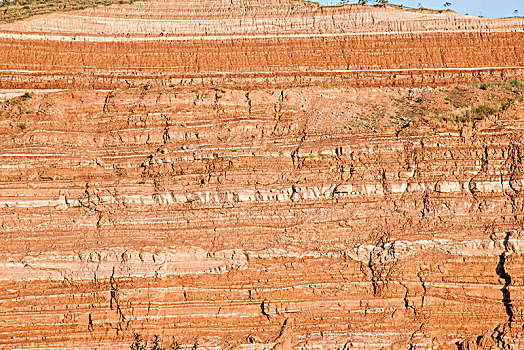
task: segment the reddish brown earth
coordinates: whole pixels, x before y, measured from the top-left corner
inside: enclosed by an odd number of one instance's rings
[[[0,26],[0,96],[12,99],[0,105],[0,348],[126,349],[137,332],[149,342],[156,333],[165,344],[177,341],[185,348],[220,349],[489,349],[524,349],[524,133],[524,86],[518,82],[468,86],[472,81],[519,79],[524,74],[524,19],[490,20],[444,13],[355,6],[327,8],[299,1],[154,1],[49,15]]]
[[[244,87],[287,86],[307,86],[313,84],[339,84],[355,86],[422,86],[487,79],[524,77],[524,18],[496,20],[468,17],[449,12],[405,11],[389,7],[325,7],[297,0],[200,1],[157,1],[118,5],[37,17],[12,24],[0,25],[0,84],[5,88],[102,88],[137,86],[141,83],[206,85],[213,82],[223,85]]]

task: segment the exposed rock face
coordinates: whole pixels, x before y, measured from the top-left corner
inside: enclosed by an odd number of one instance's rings
[[[328,8],[296,0],[200,1],[154,1],[98,8],[38,17],[13,24],[0,25],[0,84],[5,88],[109,88],[135,86],[146,82],[168,85],[172,83],[205,84],[213,82],[235,86],[301,85],[338,83],[365,86],[416,86],[482,79],[497,79],[523,76],[524,56],[524,20],[520,18],[497,20],[473,18],[449,12],[402,11],[394,8],[360,7]]]
[[[504,109],[470,125],[412,119],[399,125],[358,120],[364,110],[387,120],[379,105],[392,106],[418,92],[413,87],[484,78],[521,77],[524,51],[522,19],[488,20],[455,15],[363,7],[323,8],[309,3],[285,1],[181,2],[155,1],[40,17],[0,27],[1,83],[7,97],[18,92],[8,88],[69,90],[43,92],[4,103],[0,112],[0,280],[0,346],[7,348],[128,348],[134,331],[149,339],[156,333],[167,342],[173,339],[190,348],[196,340],[201,348],[307,349],[389,348],[516,349],[523,347],[524,222],[523,161],[524,104],[518,91]]]

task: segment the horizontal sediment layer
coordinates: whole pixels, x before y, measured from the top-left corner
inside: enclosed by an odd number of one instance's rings
[[[524,34],[521,29],[524,23],[521,19],[491,20],[458,15],[450,12],[437,13],[401,10],[394,8],[351,6],[327,8],[295,1],[273,4],[251,2],[244,4],[205,3],[153,2],[106,7],[40,17],[0,26],[0,85],[4,88],[107,88],[133,86],[144,84],[167,85],[179,82],[208,85],[212,83],[241,87],[252,86],[303,86],[313,83],[332,83],[332,79],[340,79],[342,84],[350,86],[418,86],[497,79],[501,71],[506,79],[522,77],[524,62]],[[443,70],[448,76],[439,76]]]

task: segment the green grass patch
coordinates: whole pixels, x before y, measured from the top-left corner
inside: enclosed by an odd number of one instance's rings
[[[19,1],[4,0],[4,2],[0,2],[0,23],[4,22],[12,22],[35,16],[61,11],[81,10],[86,8],[98,6],[102,5],[106,6],[114,4],[130,4],[138,0],[55,0],[49,1],[27,0],[17,0]]]
[[[480,106],[470,108],[460,111],[446,114],[442,115],[440,113],[435,114],[435,118],[445,121],[452,121],[459,124],[471,124],[475,122],[480,121],[490,116],[498,113],[503,110],[502,106],[500,107],[496,107],[485,105],[478,105]]]
[[[27,92],[19,98],[21,99],[19,100],[24,101],[33,97],[32,93]]]
[[[490,87],[497,86],[502,86],[511,87],[519,89],[523,89],[524,87],[524,82],[517,80],[512,80],[510,81],[502,81],[486,82],[474,83],[469,85],[469,87],[473,87],[478,88],[482,90],[486,90]]]

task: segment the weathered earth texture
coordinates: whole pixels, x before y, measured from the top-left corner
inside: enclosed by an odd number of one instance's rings
[[[239,87],[326,84],[361,86],[421,86],[468,81],[475,79],[508,79],[524,76],[524,18],[496,20],[469,17],[447,12],[406,11],[388,7],[325,7],[297,0],[223,0],[161,1],[157,0],[126,5],[103,6],[76,12],[58,13],[0,26],[0,83],[3,88],[89,88],[108,89],[151,83],[168,86],[173,83],[209,84],[213,82]]]
[[[381,349],[524,349],[524,84],[524,19],[480,19],[447,12],[409,11],[388,7],[324,7],[300,1],[231,1],[153,1],[52,14],[0,26],[0,95],[9,100],[0,104],[0,348],[128,349],[136,332],[147,342],[156,334],[166,346],[176,340],[183,348],[224,349]],[[504,81],[492,84],[471,84],[477,81]]]

